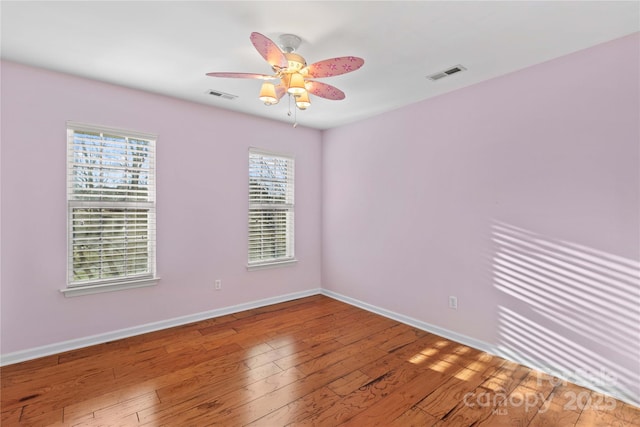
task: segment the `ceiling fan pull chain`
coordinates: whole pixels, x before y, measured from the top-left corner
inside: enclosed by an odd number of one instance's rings
[[[291,107],[291,101],[292,95],[290,94],[288,94],[289,99],[288,108],[288,116],[290,117],[292,116]],[[294,117],[293,126],[295,129],[297,126],[297,110],[298,109],[294,108],[293,119]]]

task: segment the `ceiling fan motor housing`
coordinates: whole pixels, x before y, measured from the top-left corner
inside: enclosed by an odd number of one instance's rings
[[[302,56],[295,53],[285,53],[286,59],[287,57],[288,65],[287,72],[298,72],[306,66],[306,60]]]

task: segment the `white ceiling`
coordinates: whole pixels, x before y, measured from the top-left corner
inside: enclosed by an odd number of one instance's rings
[[[296,116],[301,125],[322,129],[330,128],[372,116],[626,35],[640,30],[640,1],[465,2],[373,1],[310,2],[304,1],[270,2],[166,1],[112,2],[2,1],[0,5],[1,23],[1,56],[5,59],[273,119],[291,122],[285,97],[279,105],[266,107],[257,98],[261,80],[209,78],[204,73],[215,71],[270,73],[270,67],[252,46],[248,36],[255,30],[276,41],[281,33],[294,33],[304,40],[297,51],[310,63],[333,57],[351,55],[365,58],[364,67],[355,72],[321,80],[342,89],[348,95],[344,101],[332,101],[312,97],[312,107]],[[425,77],[460,63],[469,70],[433,83]],[[209,88],[237,95],[235,100],[219,99],[207,94]]]

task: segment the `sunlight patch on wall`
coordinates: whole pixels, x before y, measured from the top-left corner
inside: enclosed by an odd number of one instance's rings
[[[640,263],[618,256],[569,242],[554,239],[502,222],[496,222],[491,232],[495,249],[492,263],[494,287],[513,298],[513,302],[499,307],[500,348],[517,360],[527,359],[529,366],[553,367],[562,370],[558,376],[579,382],[587,382],[604,391],[612,391],[632,402],[639,402],[640,372],[627,367],[637,366],[640,355]],[[604,346],[616,356],[601,357],[598,351]]]

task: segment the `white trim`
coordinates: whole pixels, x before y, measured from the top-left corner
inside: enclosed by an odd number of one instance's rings
[[[68,120],[66,133],[67,137],[67,189],[66,193],[67,209],[67,289],[60,290],[67,296],[76,296],[121,290],[155,285],[157,283],[156,246],[156,153],[157,135],[96,125],[85,124]],[[141,279],[139,275],[126,275],[115,280],[94,279],[90,281],[92,286],[85,280],[74,280],[74,226],[73,214],[75,209],[86,208],[100,208],[102,207],[147,210],[146,230],[147,234],[147,264],[145,279]],[[147,185],[147,200],[134,201],[106,200],[85,200],[74,193],[75,181],[73,169],[76,164],[75,157],[75,132],[101,133],[101,138],[105,133],[126,140],[125,146],[129,149],[129,139],[145,140],[149,143],[148,152],[149,167]]]
[[[364,302],[323,288],[321,294],[363,309],[431,333],[442,337],[505,359],[578,385],[610,396],[621,401],[628,403],[634,406],[640,406],[640,401],[635,400],[633,395],[621,388],[614,385],[608,387],[601,384],[594,383],[592,378],[581,376],[576,373],[570,373],[570,377],[566,377],[566,369],[549,365],[543,365],[534,362],[525,356],[504,348],[478,340],[456,332],[436,326],[426,322],[385,309]]]
[[[272,261],[262,262],[258,263],[258,262],[247,265],[247,270],[250,271],[279,267],[284,266],[290,266],[297,263],[299,261],[293,257],[292,259],[288,259],[280,261]]]
[[[272,153],[253,147],[249,147],[248,166],[248,192],[247,251],[248,259],[247,270],[251,271],[263,267],[271,267],[281,265],[290,262],[296,262],[295,257],[295,157],[287,155]],[[260,227],[256,229],[255,225],[261,224],[265,211],[285,216],[278,218],[278,223],[285,225],[284,236],[281,236],[282,231],[273,231],[276,235],[272,237],[285,238],[285,258],[271,258],[264,260],[253,261],[256,254],[265,256],[264,248],[258,247],[254,248],[253,245],[270,233]],[[275,201],[268,197],[264,200],[262,195],[258,196],[254,192],[255,186],[275,184],[284,185],[284,201]],[[281,182],[279,179],[269,178],[263,175],[266,171],[272,169],[265,160],[266,157],[285,162],[286,166],[285,180]],[[273,240],[271,244],[275,245],[277,241]],[[254,215],[258,215],[253,220]]]
[[[93,132],[106,133],[114,136],[114,134],[132,138],[153,141],[158,140],[158,135],[154,134],[130,130],[121,128],[117,128],[100,125],[89,124],[68,120],[66,123],[67,128],[74,128],[72,129],[87,132]]]
[[[250,146],[249,148],[249,152],[252,153],[266,156],[281,157],[293,160],[295,160],[295,155],[293,154],[285,154],[277,152],[271,151],[256,147]]]
[[[485,342],[424,322],[411,317],[407,316],[385,309],[355,299],[326,289],[322,289],[322,294],[346,303],[380,315],[408,325],[437,335],[468,346],[480,350],[497,355],[498,348]]]
[[[136,288],[154,286],[160,280],[159,276],[154,278],[148,278],[109,283],[96,284],[80,286],[72,286],[59,290],[67,297],[73,297],[92,294],[103,293]]]
[[[42,357],[116,340],[182,325],[229,314],[289,301],[314,295],[320,294],[320,288],[297,292],[212,310],[151,323],[81,338],[52,344],[2,355],[0,355],[0,366],[4,366]]]

